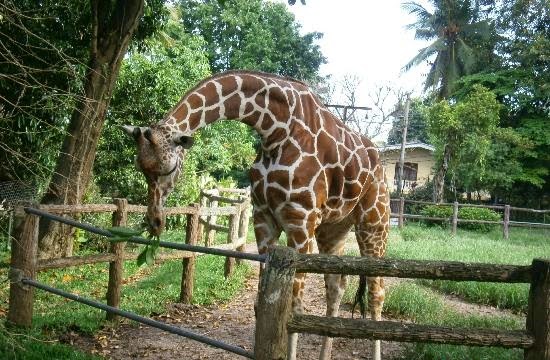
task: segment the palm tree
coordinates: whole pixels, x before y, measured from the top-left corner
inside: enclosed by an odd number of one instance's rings
[[[472,73],[475,67],[477,58],[481,49],[479,45],[491,35],[491,27],[487,20],[479,20],[481,13],[479,1],[461,0],[432,0],[434,10],[431,14],[424,6],[415,2],[407,2],[402,4],[403,9],[416,16],[417,20],[406,28],[415,30],[415,39],[434,41],[429,46],[419,50],[417,55],[404,66],[403,70],[407,71],[413,67],[425,61],[429,61],[430,67],[425,84],[425,90],[432,88],[436,91],[438,99],[448,98],[452,92],[454,83],[461,77]],[[436,55],[435,60],[430,61],[432,55]]]

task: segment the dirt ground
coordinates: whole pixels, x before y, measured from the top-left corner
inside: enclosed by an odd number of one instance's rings
[[[187,359],[191,360],[200,359],[244,359],[243,357],[191,340],[143,325],[131,324],[124,320],[117,328],[106,328],[95,334],[93,338],[79,335],[75,333],[66,335],[62,340],[90,353],[101,355],[109,359],[125,360],[132,359]],[[245,285],[245,290],[229,303],[219,306],[202,307],[191,305],[173,304],[168,307],[167,313],[153,317],[155,319],[252,351],[254,336],[254,304],[258,280],[256,275],[248,279]],[[333,352],[333,359],[370,359],[371,342],[367,340],[343,339],[334,339]],[[305,302],[306,313],[310,314],[323,315],[325,310],[324,283],[322,275],[310,274],[307,279]],[[298,360],[312,360],[318,358],[321,345],[321,337],[313,335],[301,334],[298,343]],[[382,354],[384,359],[397,359],[402,352],[404,344],[390,342],[382,342]],[[344,317],[351,317],[350,311],[344,306],[340,314]]]

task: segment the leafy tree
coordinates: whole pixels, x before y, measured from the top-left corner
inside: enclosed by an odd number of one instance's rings
[[[502,59],[478,73],[462,78],[457,84],[456,98],[460,98],[470,91],[474,85],[480,84],[494,92],[505,108],[501,113],[501,126],[505,127],[503,135],[494,139],[488,160],[494,164],[486,179],[495,174],[493,185],[486,183],[487,189],[492,189],[495,199],[524,206],[548,207],[550,188],[550,133],[548,104],[550,104],[550,72],[548,72],[548,60],[550,56],[550,11],[547,0],[526,1],[515,1],[502,3],[498,12],[493,13],[499,32],[506,35],[497,44],[497,53]]]
[[[319,33],[309,33],[303,36],[299,34],[299,25],[284,4],[259,0],[233,0],[219,1],[181,0],[179,3],[184,15],[184,25],[187,31],[200,35],[205,39],[205,49],[207,53],[212,71],[219,72],[231,69],[242,69],[259,70],[292,77],[304,80],[316,80],[319,67],[326,61],[315,42],[323,35]]]
[[[409,113],[407,135],[407,142],[420,142],[429,143],[429,137],[426,128],[426,109],[427,107],[419,97],[411,100]],[[402,142],[403,122],[403,118],[395,118],[392,124],[392,128],[388,134],[387,144],[399,144]]]
[[[408,2],[403,4],[404,9],[417,17],[417,21],[408,27],[415,30],[415,38],[434,42],[420,50],[418,54],[405,65],[404,70],[408,70],[418,64],[430,61],[430,67],[425,84],[425,89],[433,88],[436,92],[439,99],[448,98],[454,89],[454,83],[462,76],[476,72],[480,65],[486,66],[493,59],[492,52],[494,44],[494,32],[492,24],[486,19],[480,19],[483,13],[479,1],[463,0],[431,0],[434,9],[431,13],[421,4],[414,2]],[[435,55],[435,60],[429,60]]]
[[[442,202],[445,176],[449,168],[455,169],[461,163],[474,171],[483,173],[486,165],[486,156],[489,149],[491,137],[496,130],[499,120],[500,105],[497,101],[494,94],[481,86],[476,85],[468,95],[461,102],[453,103],[443,100],[433,105],[428,109],[427,126],[432,142],[435,146],[438,159],[437,171],[434,180],[434,202]]]
[[[19,179],[41,185],[46,183],[55,164],[59,147],[65,133],[65,128],[76,99],[80,94],[85,66],[78,59],[86,58],[88,42],[80,36],[73,36],[80,32],[83,20],[89,13],[89,7],[84,3],[72,1],[43,1],[39,8],[34,1],[8,1],[0,3],[0,61],[2,65],[0,80],[0,127],[0,180]]]
[[[6,148],[13,153],[21,149],[36,148],[42,138],[51,139],[50,145],[63,138],[61,148],[41,146],[37,152],[46,154],[43,158],[33,155],[27,156],[29,162],[49,166],[53,164],[52,158],[56,157],[55,166],[33,175],[44,176],[50,169],[53,173],[42,199],[42,203],[73,204],[81,202],[90,179],[96,147],[118,71],[131,39],[142,40],[156,30],[164,19],[163,0],[148,1],[146,6],[143,0],[91,0],[88,4],[71,0],[58,1],[42,1],[39,6],[33,1],[6,1],[0,5],[2,20],[2,60],[8,70],[8,75],[2,78],[2,94],[20,94],[8,100],[10,105],[1,109],[2,115],[10,118],[6,126],[13,135],[28,130],[35,131],[19,141],[11,141]],[[59,225],[42,220],[40,231],[39,247],[42,257],[62,256],[72,254],[72,244],[70,237],[64,236]],[[55,129],[51,138],[41,135],[51,129]]]

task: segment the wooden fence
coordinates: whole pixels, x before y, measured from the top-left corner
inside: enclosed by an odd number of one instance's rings
[[[308,333],[334,337],[361,338],[394,341],[443,343],[473,346],[492,346],[524,349],[525,360],[550,360],[550,259],[535,259],[530,266],[486,264],[473,264],[454,262],[379,259],[316,254],[312,255],[302,255],[287,247],[275,247],[269,250],[267,260],[259,258],[255,261],[267,261],[261,274],[256,313],[255,347],[253,359],[286,359],[288,333]],[[481,281],[511,283],[530,283],[530,289],[526,329],[510,331],[486,329],[460,329],[436,326],[409,324],[392,321],[375,321],[360,319],[333,318],[291,313],[293,279],[296,272],[309,273],[341,274],[464,281]],[[34,286],[40,286],[33,280],[37,270],[55,267],[47,260],[36,260],[39,216],[27,215],[20,227],[19,240],[13,244],[10,274],[10,306],[7,320],[17,325],[30,326],[32,319],[32,303]],[[200,216],[237,214],[237,210],[212,211],[195,206],[168,211],[172,213],[187,214],[188,223],[186,241],[191,244],[198,239]],[[118,200],[115,205],[101,205],[102,209],[114,212],[113,221],[114,225],[124,225],[124,216],[133,208],[123,200]],[[108,259],[101,259],[111,263],[111,272],[119,272],[125,254],[122,248],[116,249],[111,248]],[[191,264],[194,257],[185,252],[184,263],[182,286],[188,288],[192,278]],[[76,210],[66,207],[48,207],[49,212],[67,213],[72,211],[90,212],[92,207],[80,206]],[[111,312],[118,304],[115,287],[109,280],[108,300],[112,305]],[[98,262],[96,258],[79,258],[78,264]],[[72,295],[72,300],[85,301],[79,297]],[[182,290],[182,298],[190,295]]]
[[[36,257],[38,242],[39,221],[37,216],[25,214],[22,207],[17,207],[15,216],[22,222],[19,233],[12,239],[11,268],[23,272],[28,278],[34,278],[36,273],[45,270],[105,262],[109,262],[109,277],[106,297],[108,306],[119,307],[123,273],[123,261],[137,259],[138,252],[125,252],[125,242],[112,242],[107,253],[40,260]],[[212,248],[230,250],[240,250],[245,246],[248,229],[250,199],[241,193],[238,199],[219,197],[220,202],[231,203],[231,206],[217,207],[201,207],[197,205],[169,208],[165,209],[167,215],[186,215],[187,221],[185,236],[185,243],[192,245],[200,243],[202,235],[199,224],[202,218],[225,216],[229,218],[229,228],[218,226],[215,230],[228,232],[227,244],[212,246]],[[147,207],[128,204],[127,199],[114,199],[114,204],[61,205],[37,205],[36,208],[54,214],[112,213],[112,226],[127,226],[128,213],[146,213]],[[156,261],[182,259],[183,265],[179,302],[188,303],[192,300],[195,263],[195,257],[202,254],[186,251],[174,251],[172,252],[160,252],[155,257]],[[33,291],[12,283],[10,290],[10,309],[8,320],[21,325],[30,326],[32,317],[32,304],[24,304],[26,298],[32,300],[33,296],[27,296],[26,291]],[[224,273],[226,277],[232,273],[235,260],[227,256]],[[113,314],[107,313],[107,319],[113,318]]]
[[[550,360],[550,259],[534,259],[531,266],[524,266],[427,261],[380,259],[325,255],[302,255],[288,248],[278,247],[269,252],[265,269],[260,280],[256,316],[255,351],[256,359],[286,359],[288,333],[306,333],[334,337],[359,338],[406,342],[422,342],[454,344],[472,346],[489,346],[524,349],[524,358],[528,360]],[[412,324],[393,321],[376,321],[361,319],[349,319],[297,314],[291,313],[291,298],[293,282],[295,272],[308,273],[322,273],[433,279],[463,281],[477,281],[515,283],[530,283],[529,303],[525,330],[462,329],[437,326]]]
[[[550,210],[541,210],[525,208],[513,207],[509,205],[492,205],[462,204],[457,202],[449,203],[436,203],[424,201],[409,200],[402,198],[391,200],[392,210],[397,202],[397,213],[392,211],[391,218],[397,218],[399,228],[403,227],[405,219],[426,220],[448,222],[451,224],[451,234],[456,234],[458,223],[470,223],[487,224],[502,225],[504,239],[509,239],[509,229],[511,226],[541,228],[550,229],[550,223],[538,223],[530,222],[510,221],[510,211],[528,212],[542,214],[550,214]],[[468,207],[483,208],[503,211],[503,221],[498,221],[463,219],[458,217],[460,207]],[[452,216],[448,218],[444,217],[431,217],[422,215],[405,213],[405,204],[452,206],[453,210]]]

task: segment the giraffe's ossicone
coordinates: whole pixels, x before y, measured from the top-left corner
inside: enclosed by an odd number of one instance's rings
[[[137,165],[145,175],[148,185],[148,200],[147,223],[152,234],[159,235],[164,227],[163,206],[180,173],[185,152],[192,144],[192,135],[199,129],[217,120],[231,119],[243,122],[254,128],[261,138],[261,149],[250,171],[251,190],[255,234],[259,252],[264,253],[276,243],[282,230],[286,233],[288,245],[303,253],[311,252],[314,240],[321,253],[342,255],[347,233],[353,226],[361,255],[379,257],[384,256],[389,227],[389,196],[377,149],[370,140],[352,131],[328,110],[305,83],[271,74],[247,71],[231,71],[215,75],[203,81],[184,95],[178,104],[159,122],[149,127],[124,126],[125,131],[134,137],[138,148]],[[327,295],[327,316],[336,316],[345,285],[345,277],[341,275],[326,275]],[[380,320],[384,294],[383,280],[379,278],[368,278],[369,309],[373,319]],[[296,274],[293,292],[293,310],[301,313],[305,274]],[[324,338],[320,358],[330,358],[332,339]],[[295,359],[296,335],[290,337],[289,356]],[[374,348],[374,358],[380,358],[380,348],[378,340]]]

